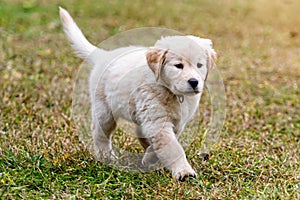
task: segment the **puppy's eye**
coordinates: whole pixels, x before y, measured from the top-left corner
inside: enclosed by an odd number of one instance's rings
[[[183,69],[184,65],[183,67],[183,64],[179,63],[180,64],[175,64],[174,66],[179,69]]]
[[[197,67],[200,68],[204,65],[200,63],[197,63]]]

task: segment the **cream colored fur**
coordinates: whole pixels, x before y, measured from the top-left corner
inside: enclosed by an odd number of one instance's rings
[[[174,177],[178,180],[182,180],[189,176],[197,175],[188,162],[184,151],[177,139],[187,123],[193,116],[198,107],[205,80],[209,69],[215,60],[216,55],[212,47],[211,41],[193,36],[172,36],[163,38],[157,41],[153,47],[126,47],[110,51],[103,50],[89,43],[66,10],[60,8],[60,17],[66,34],[79,57],[87,60],[94,65],[90,78],[90,93],[92,106],[93,130],[92,134],[94,142],[95,152],[99,159],[112,156],[111,135],[115,129],[119,118],[123,118],[136,124],[137,128],[136,134],[146,151],[142,163],[150,166],[158,160],[167,168],[171,170]],[[192,87],[191,79],[198,81],[197,85]],[[182,64],[182,70],[178,64]]]

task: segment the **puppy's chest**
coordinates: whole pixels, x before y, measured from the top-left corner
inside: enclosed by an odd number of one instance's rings
[[[131,119],[139,125],[143,125],[145,123],[162,123],[166,121],[173,123],[176,130],[181,128],[186,123],[191,119],[198,105],[197,98],[188,99],[182,103],[180,103],[177,96],[176,96],[166,89],[155,84],[149,84],[142,87],[135,91],[135,95],[131,95],[134,97],[129,101],[130,106],[129,110],[130,110]]]
[[[200,95],[195,96],[185,97],[184,101],[180,104],[180,120],[176,127],[176,129],[180,132],[184,128],[185,124],[189,122],[192,119],[198,108],[200,99]]]

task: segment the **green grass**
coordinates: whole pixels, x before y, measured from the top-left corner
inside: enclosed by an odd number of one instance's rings
[[[35,199],[61,198],[84,199],[88,198],[127,199],[278,199],[300,199],[300,166],[299,162],[300,146],[300,56],[300,36],[299,1],[269,1],[265,0],[243,1],[238,0],[222,1],[137,1],[75,1],[14,1],[0,1],[0,180],[0,199],[14,199],[18,198]],[[197,155],[201,142],[195,141],[186,151],[191,164],[199,174],[199,178],[182,183],[175,182],[167,170],[159,170],[146,174],[124,172],[102,165],[96,161],[79,140],[76,126],[70,117],[73,85],[81,60],[75,57],[60,27],[58,15],[58,4],[68,9],[89,39],[96,44],[116,33],[138,27],[157,26],[171,28],[185,33],[211,38],[219,55],[217,65],[223,76],[227,95],[227,117],[219,143],[211,152],[211,158],[206,162],[202,162]],[[208,106],[205,97],[201,109]]]

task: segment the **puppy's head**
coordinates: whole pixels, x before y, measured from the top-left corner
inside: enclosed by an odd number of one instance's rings
[[[207,39],[203,39],[193,36],[174,36],[163,38],[156,43],[154,47],[149,49],[146,56],[149,67],[154,72],[157,81],[170,89],[175,95],[194,95],[202,92],[209,70],[213,65],[216,59],[216,54],[211,45],[211,41]]]

